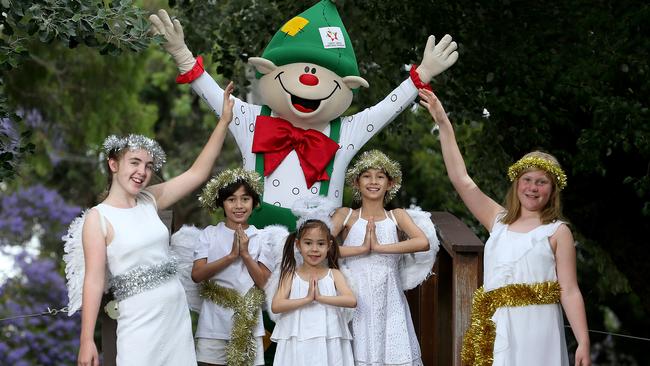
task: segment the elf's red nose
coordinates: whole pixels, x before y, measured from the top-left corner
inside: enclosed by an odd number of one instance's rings
[[[303,84],[309,86],[314,86],[318,84],[319,80],[315,75],[311,74],[303,74],[299,77],[299,81]]]

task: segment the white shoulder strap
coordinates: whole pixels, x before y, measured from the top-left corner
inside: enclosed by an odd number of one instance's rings
[[[394,215],[394,210],[391,210],[390,212],[389,210],[390,216],[389,218],[393,221],[395,225],[399,228],[397,221]],[[387,216],[388,218],[388,215]]]
[[[349,211],[343,223],[344,228],[346,226],[353,211],[353,209],[349,208]]]

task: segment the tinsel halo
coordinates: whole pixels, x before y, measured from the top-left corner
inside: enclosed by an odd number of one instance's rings
[[[261,177],[257,172],[246,170],[242,168],[236,168],[232,169],[228,169],[216,175],[207,183],[198,199],[201,205],[213,212],[219,209],[215,202],[218,197],[219,190],[231,184],[241,180],[247,182],[250,187],[261,197],[263,192],[263,185]]]
[[[559,190],[561,190],[565,188],[567,184],[567,177],[564,171],[558,165],[551,161],[537,156],[529,156],[522,158],[508,168],[508,176],[510,181],[513,182],[519,177],[521,173],[527,169],[534,168],[543,170],[549,173],[553,178]]]
[[[166,154],[157,142],[150,138],[137,134],[130,134],[124,137],[119,137],[115,135],[111,135],[106,138],[103,143],[103,149],[106,156],[109,156],[112,151],[117,152],[127,148],[131,151],[142,149],[148,152],[153,159],[154,170],[158,171],[166,161]]]
[[[353,197],[355,201],[360,201],[361,197],[360,193],[355,183],[360,174],[369,169],[376,169],[384,171],[393,180],[393,185],[387,192],[383,201],[386,203],[393,199],[401,187],[402,175],[400,164],[396,161],[391,159],[379,150],[371,150],[362,153],[352,168],[348,169],[346,173],[346,178],[347,184],[353,188],[354,195]]]

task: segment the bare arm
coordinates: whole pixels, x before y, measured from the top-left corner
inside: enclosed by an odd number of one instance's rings
[[[334,281],[337,292],[337,296],[325,296],[320,294],[317,284],[317,280],[313,278],[315,291],[315,300],[320,303],[335,306],[352,308],[356,307],[357,303],[355,296],[347,284],[345,278],[339,270],[333,269],[332,270]]]
[[[78,365],[99,365],[99,359],[97,350],[94,340],[94,332],[98,313],[105,284],[106,250],[106,240],[101,230],[100,215],[98,211],[93,208],[86,216],[82,233],[82,240],[83,244],[85,269],[82,300],[80,347],[78,358]]]
[[[576,255],[574,239],[569,228],[565,225],[561,225],[551,239],[552,244],[554,243],[556,248],[555,253],[558,281],[561,287],[561,303],[578,344],[575,356],[575,364],[587,366],[591,364],[589,350],[590,346],[584,301],[577,282],[576,265]]]
[[[439,127],[441,147],[443,157],[449,178],[455,189],[459,194],[464,203],[476,218],[489,232],[491,229],[497,214],[505,209],[484,193],[483,193],[468,174],[466,168],[463,158],[457,144],[453,128],[442,105],[433,92],[424,89],[419,90],[420,104],[427,109]]]
[[[192,165],[188,170],[166,182],[154,185],[147,188],[156,198],[157,205],[159,210],[163,210],[172,205],[180,199],[193,191],[206,181],[218,156],[220,154],[227,131],[228,126],[233,117],[232,108],[235,102],[229,97],[235,87],[231,81],[226,88],[224,95],[224,111],[219,120],[208,141]]]
[[[379,244],[375,234],[371,244],[371,251],[379,253],[393,254],[410,253],[429,250],[429,243],[425,235],[413,221],[404,209],[397,209],[393,211],[398,225],[408,236],[410,239],[390,244]]]
[[[294,310],[310,303],[314,301],[314,290],[313,283],[310,281],[308,293],[305,297],[298,299],[289,299],[293,277],[298,274],[293,273],[293,276],[287,276],[282,280],[273,298],[271,309],[274,314],[282,313]]]
[[[263,289],[265,286],[272,272],[263,264],[259,262],[251,256],[248,250],[249,239],[245,232],[240,225],[235,232],[235,237],[237,237],[239,241],[240,255],[251,277],[258,288]]]

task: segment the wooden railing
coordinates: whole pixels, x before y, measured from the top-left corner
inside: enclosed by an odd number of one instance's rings
[[[407,292],[413,320],[421,347],[424,366],[460,366],[460,354],[462,337],[470,322],[472,292],[482,284],[482,270],[483,244],[467,226],[454,216],[445,212],[432,212],[431,219],[436,226],[441,245],[433,270],[434,275],[418,287]],[[116,351],[115,345],[116,323],[105,315],[105,311],[100,311],[100,321],[102,325],[102,347],[105,366],[114,366]],[[171,228],[171,213],[161,213],[161,217],[167,226]]]

